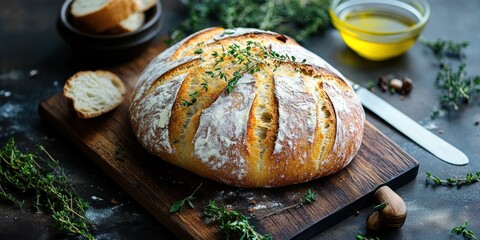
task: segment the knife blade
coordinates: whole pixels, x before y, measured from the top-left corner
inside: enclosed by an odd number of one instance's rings
[[[394,107],[387,102],[370,91],[369,90],[350,80],[347,81],[355,91],[363,106],[371,111],[416,143],[440,159],[448,163],[455,165],[466,165],[469,161],[468,157],[461,151],[452,145],[428,130]]]

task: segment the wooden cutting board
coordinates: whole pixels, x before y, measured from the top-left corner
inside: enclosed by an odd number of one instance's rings
[[[331,226],[357,211],[368,202],[372,194],[379,186],[387,185],[394,189],[414,178],[418,171],[418,163],[367,121],[361,149],[350,165],[333,175],[303,184],[271,189],[246,189],[229,187],[197,176],[184,170],[168,164],[146,152],[137,141],[130,127],[128,116],[128,101],[124,101],[116,110],[95,119],[85,120],[77,118],[69,102],[60,93],[40,103],[39,110],[42,116],[91,158],[107,174],[135,199],[180,238],[217,239],[223,236],[216,224],[206,222],[203,213],[203,207],[211,200],[215,200],[250,217],[250,221],[258,232],[272,234],[275,239],[307,238]],[[139,75],[151,59],[166,48],[160,43],[151,47],[140,56],[128,63],[109,69],[119,75],[127,85],[128,89],[132,90]],[[308,188],[313,190],[318,194],[317,201],[299,208],[294,208],[266,218],[258,219],[262,216],[298,202]],[[195,196],[194,209],[186,208],[180,213],[169,214],[169,208],[173,203],[189,195],[200,183],[204,183]]]

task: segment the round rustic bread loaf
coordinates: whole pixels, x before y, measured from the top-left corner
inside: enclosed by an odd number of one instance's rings
[[[344,81],[344,77],[321,58],[297,44],[293,39],[280,34],[253,29],[239,28],[235,29],[209,28],[192,35],[164,51],[151,62],[139,78],[129,110],[133,130],[141,144],[150,152],[171,163],[204,177],[230,185],[242,187],[274,187],[300,183],[331,174],[345,167],[357,153],[362,141],[364,122],[363,108],[351,87]]]

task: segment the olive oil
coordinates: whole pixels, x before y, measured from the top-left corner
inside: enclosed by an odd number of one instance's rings
[[[353,0],[345,4],[339,5],[334,14],[332,20],[346,44],[353,50],[363,57],[372,60],[383,60],[400,55],[409,49],[415,42],[421,29],[414,29],[418,25],[422,18],[421,13],[417,12],[411,5],[398,1],[390,1],[386,0],[382,1],[370,0],[371,1]]]
[[[391,32],[404,31],[417,23],[411,19],[403,17],[398,15],[381,12],[371,11],[361,11],[359,12],[351,12],[346,15],[344,21],[349,24],[353,26],[366,31],[383,33],[381,32]]]

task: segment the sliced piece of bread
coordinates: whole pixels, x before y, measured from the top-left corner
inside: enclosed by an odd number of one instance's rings
[[[145,14],[142,12],[137,12],[132,14],[127,18],[123,20],[115,27],[106,31],[106,33],[111,34],[118,34],[132,32],[138,29],[144,24],[145,20]]]
[[[124,19],[125,19],[133,13],[137,11],[139,7],[136,0],[75,0],[72,4],[70,9],[75,25],[80,29],[84,31],[96,33],[103,32],[116,26]]]
[[[73,101],[73,107],[77,113],[78,117],[86,119],[95,117],[112,110],[118,106],[123,100],[126,90],[125,86],[119,77],[112,72],[101,70],[96,71],[82,71],[78,72],[67,80],[64,87],[64,96]]]
[[[149,9],[154,6],[157,2],[159,0],[135,0],[136,4],[138,5],[139,11],[145,11]]]

